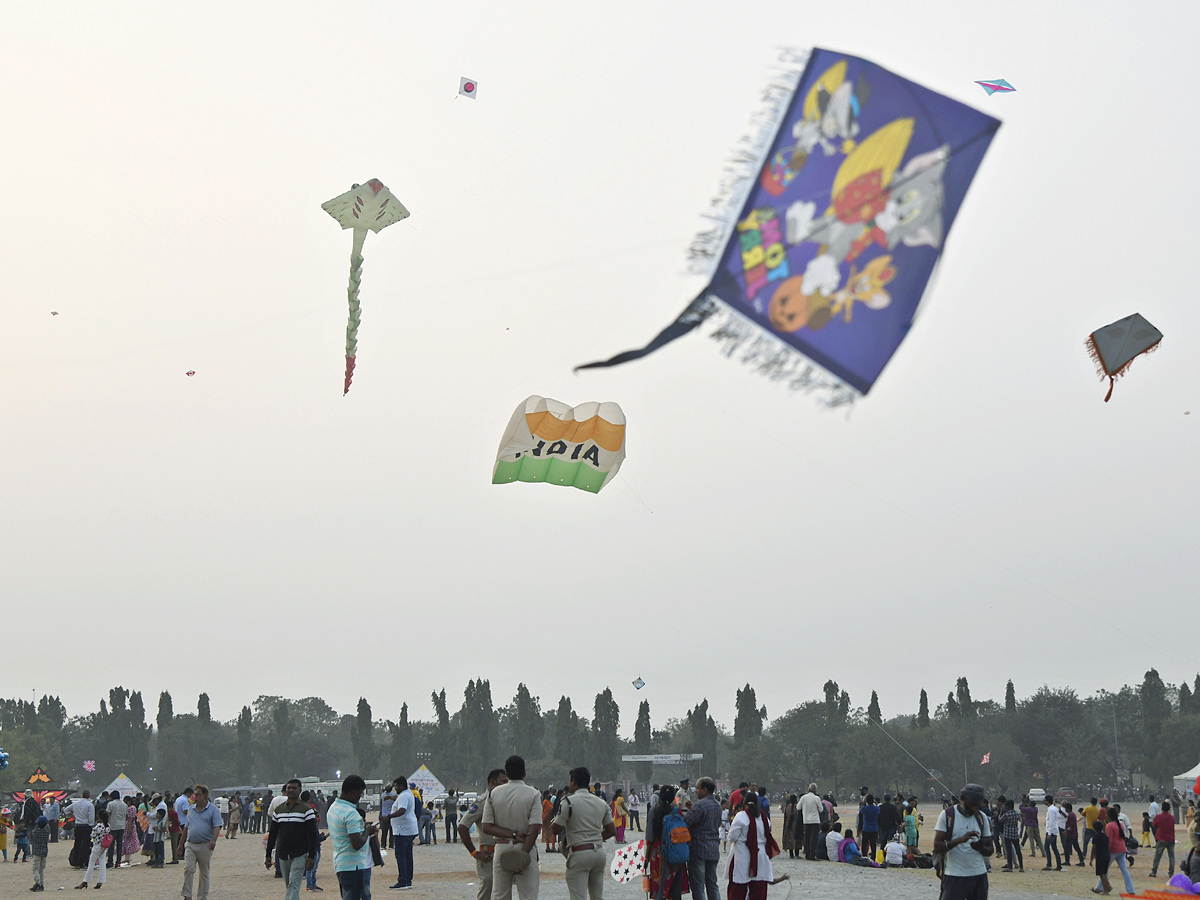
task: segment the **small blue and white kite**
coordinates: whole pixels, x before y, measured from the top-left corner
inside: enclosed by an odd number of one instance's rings
[[[997,92],[1015,92],[1015,88],[1010,85],[1005,79],[994,79],[992,80],[978,81],[974,82],[978,84],[986,91],[989,96]]]
[[[640,690],[645,686],[645,682],[639,677],[632,682],[635,689]]]

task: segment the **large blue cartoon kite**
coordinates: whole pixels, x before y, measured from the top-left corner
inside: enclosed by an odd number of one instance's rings
[[[742,206],[709,251],[711,280],[683,314],[645,347],[579,368],[612,366],[645,356],[693,329],[720,311],[725,321],[714,335],[734,348],[747,347],[744,357],[774,378],[786,378],[796,388],[830,388],[826,402],[844,402],[869,391],[908,332],[968,188],[1000,124],[998,120],[901,77],[867,60],[816,48],[811,52]]]

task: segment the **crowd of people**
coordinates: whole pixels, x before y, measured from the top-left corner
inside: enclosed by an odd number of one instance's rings
[[[639,873],[652,900],[720,900],[722,879],[727,900],[765,900],[767,888],[788,876],[775,877],[771,860],[785,852],[792,858],[878,868],[935,868],[942,881],[941,900],[982,900],[994,859],[1000,872],[1025,872],[1025,861],[1042,855],[1044,871],[1061,872],[1065,866],[1095,866],[1097,894],[1111,893],[1110,870],[1115,863],[1128,894],[1134,891],[1130,870],[1140,849],[1155,849],[1148,877],[1157,879],[1163,856],[1168,860],[1164,879],[1176,874],[1176,824],[1185,825],[1191,844],[1178,868],[1200,882],[1200,821],[1192,801],[1150,799],[1141,817],[1140,842],[1121,804],[1094,797],[1082,809],[1054,797],[989,800],[981,786],[971,785],[941,802],[931,853],[919,850],[924,817],[916,796],[876,796],[863,786],[852,817],[844,819],[837,800],[810,783],[806,792],[783,797],[779,843],[772,829],[772,802],[766,789],[747,781],[723,797],[711,777],[654,787],[644,796],[615,787],[611,797],[583,766],[571,770],[566,787],[541,790],[525,783],[524,759],[514,755],[488,774],[484,795],[450,795],[430,802],[402,776],[384,789],[378,823],[367,823],[364,779],[350,775],[330,798],[304,790],[298,778],[288,781],[277,796],[270,791],[213,798],[205,785],[188,786],[179,795],[104,792],[94,801],[87,790],[67,806],[50,794],[42,804],[28,795],[16,810],[0,810],[0,850],[8,860],[8,832],[14,833],[13,862],[31,860],[34,892],[44,890],[46,860],[61,831],[71,866],[84,871],[77,889],[100,889],[127,858],[142,854],[147,870],[184,863],[182,895],[186,900],[208,900],[211,862],[219,838],[235,840],[238,832],[265,833],[265,867],[284,881],[286,900],[298,900],[300,887],[316,892],[323,842],[332,840],[335,875],[343,900],[369,900],[371,870],[384,864],[382,849],[392,848],[398,865],[394,890],[411,890],[414,877],[413,847],[437,843],[439,811],[447,843],[461,843],[475,863],[478,900],[511,900],[514,887],[523,900],[535,899],[540,875],[537,851],[566,855],[566,880],[572,900],[601,900],[607,874],[606,841],[627,844],[627,830],[644,830],[645,852]]]

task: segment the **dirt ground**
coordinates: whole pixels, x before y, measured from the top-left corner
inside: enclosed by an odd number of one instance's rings
[[[786,853],[774,861],[776,874],[790,873],[791,882],[778,885],[770,891],[772,900],[822,900],[832,897],[860,900],[937,900],[937,882],[931,871],[867,869],[840,864],[789,859]],[[412,892],[390,892],[387,887],[395,882],[394,857],[389,853],[384,867],[374,869],[372,888],[374,900],[391,897],[474,900],[476,887],[473,862],[460,843],[414,847],[415,876]],[[214,857],[212,899],[217,900],[283,900],[283,884],[263,867],[264,847],[260,835],[241,835],[235,840],[222,839]],[[1073,867],[1061,873],[1040,871],[1044,861],[1041,857],[1026,861],[1026,873],[1003,873],[994,869],[989,882],[992,900],[1027,899],[1030,894],[1086,897],[1096,880],[1090,869]],[[155,870],[139,865],[109,871],[104,893],[113,900],[142,900],[180,896],[183,864]],[[82,879],[82,870],[72,870],[66,862],[69,844],[51,844],[46,879],[46,892],[71,891]],[[540,898],[567,900],[563,857],[557,854],[541,856]],[[32,885],[31,863],[0,863],[0,897],[17,898]],[[1166,858],[1156,881],[1147,879],[1150,859],[1143,850],[1131,871],[1136,889],[1165,886]],[[607,880],[604,895],[611,900],[644,900],[639,881],[623,885]],[[331,854],[324,854],[318,872],[318,883],[325,889],[324,896],[337,900],[337,883],[333,875]],[[922,849],[928,849],[934,836],[929,814],[921,835]],[[1114,868],[1116,890],[1121,889],[1119,872]],[[616,848],[610,840],[608,850],[610,860]],[[625,835],[636,841],[636,831]],[[13,854],[10,834],[9,859]]]

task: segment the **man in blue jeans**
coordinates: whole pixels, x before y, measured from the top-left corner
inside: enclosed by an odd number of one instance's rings
[[[389,817],[392,824],[393,846],[397,862],[398,872],[397,882],[390,889],[408,890],[412,888],[413,876],[413,844],[419,830],[416,809],[417,802],[404,777],[398,777],[395,782],[395,786],[399,793]]]
[[[718,884],[718,871],[720,856],[720,832],[721,806],[713,797],[716,787],[712,778],[706,776],[698,779],[696,786],[697,801],[691,808],[681,813],[691,835],[688,874],[693,900],[721,900]]]
[[[370,900],[368,877],[372,864],[368,843],[370,836],[378,830],[376,824],[367,825],[356,807],[366,787],[364,778],[357,775],[349,775],[343,782],[339,797],[330,807],[327,813],[328,829],[334,852],[334,869],[339,885],[342,900]]]

